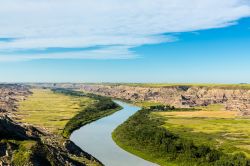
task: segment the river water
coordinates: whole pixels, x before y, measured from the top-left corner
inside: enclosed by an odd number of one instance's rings
[[[70,138],[73,142],[83,150],[89,153],[95,157],[99,160],[106,166],[157,166],[156,164],[149,162],[138,157],[125,151],[115,144],[115,143],[112,139],[112,133],[114,129],[125,121],[132,115],[141,108],[119,101],[114,101],[123,107],[123,109],[109,116],[96,121],[84,126],[77,130],[73,132]]]

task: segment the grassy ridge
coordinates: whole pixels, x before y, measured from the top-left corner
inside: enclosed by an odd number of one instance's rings
[[[232,155],[226,154],[220,150],[217,150],[207,145],[197,145],[190,139],[182,138],[181,136],[174,134],[168,130],[164,127],[162,127],[166,122],[154,116],[152,116],[152,112],[155,112],[156,107],[153,109],[143,109],[138,112],[117,128],[113,133],[113,138],[117,143],[120,146],[126,150],[139,156],[147,160],[160,164],[161,166],[178,165],[183,165],[188,166],[199,165],[208,166],[212,165],[221,166],[237,166],[246,166],[250,164],[250,162],[243,153],[239,153]],[[170,107],[164,111],[171,112],[175,111]]]
[[[94,103],[86,108],[85,108],[72,118],[69,121],[65,126],[63,132],[63,136],[65,137],[69,137],[72,132],[77,129],[85,125],[101,118],[109,115],[121,109],[121,107],[117,104],[113,102],[110,98],[92,94],[85,94],[81,92],[68,90],[62,89],[55,89],[52,91],[59,93],[72,96],[84,96],[92,99],[96,101]]]

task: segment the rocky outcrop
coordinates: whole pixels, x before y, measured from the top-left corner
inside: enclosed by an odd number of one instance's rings
[[[16,122],[12,120],[7,116],[6,115],[4,116],[0,116],[0,139],[6,139],[23,140],[38,140],[42,135],[43,137],[44,133],[36,128],[32,126],[23,125],[23,124]]]
[[[17,145],[14,143],[6,141],[3,142],[2,140],[0,143],[0,166],[7,166],[11,165],[11,158],[13,154],[14,151],[18,149],[18,145]]]
[[[97,166],[103,164],[89,154],[83,151],[72,142],[70,140],[66,139],[59,135],[51,134],[31,126],[16,122],[6,116],[2,116],[4,117],[0,117],[0,165],[12,165],[19,156],[18,153],[25,153],[22,147],[22,142],[33,141],[32,146],[27,150],[31,153],[29,157],[24,160],[21,164],[29,166],[57,165],[60,166],[78,166],[93,165]],[[24,155],[20,157],[25,157]]]
[[[237,89],[209,87],[184,86],[160,87],[142,87],[138,86],[116,85],[81,85],[81,90],[102,95],[128,100],[135,101],[149,101],[158,102],[171,105],[178,107],[187,107],[202,106],[206,106],[210,104],[223,104],[227,110],[235,110],[240,111],[240,115],[250,115],[250,90],[242,89]]]
[[[18,101],[24,100],[28,97],[27,96],[31,94],[28,87],[23,85],[17,84],[0,84],[0,115],[7,114],[8,116],[12,116],[15,111],[17,110],[18,106]]]
[[[28,87],[23,85],[14,84],[10,85],[6,84],[0,84],[0,166],[22,165],[29,166],[43,166],[47,165],[68,166],[86,166],[84,165],[100,166],[103,164],[99,161],[89,154],[83,151],[72,142],[69,140],[59,135],[52,134],[44,129],[34,127],[30,125],[17,122],[16,119],[18,117],[16,111],[18,108],[18,101],[25,100],[27,96],[31,94]]]

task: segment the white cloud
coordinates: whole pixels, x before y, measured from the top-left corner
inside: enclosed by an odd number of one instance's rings
[[[6,55],[0,56],[0,62],[4,62],[9,61],[7,62],[16,61],[24,61],[40,59],[95,59],[99,60],[112,59],[129,59],[137,57],[137,55],[132,51],[130,51],[128,47],[124,46],[110,46],[103,48],[94,50],[71,52],[57,53],[43,54],[45,53],[37,54],[16,54]]]
[[[37,49],[52,47],[87,47],[99,45],[120,45],[111,47],[106,54],[103,52],[98,54],[98,49],[94,55],[86,51],[72,54],[66,53],[55,55],[55,54],[18,56],[12,56],[20,60],[23,59],[60,58],[104,58],[115,58],[116,53],[118,59],[122,53],[124,58],[127,56],[130,58],[135,55],[128,49],[146,44],[152,44],[176,40],[171,35],[171,33],[192,31],[229,26],[233,24],[240,18],[250,16],[250,4],[249,0],[156,0],[101,0],[24,0],[14,0],[8,1],[4,0],[0,0],[0,37],[19,38],[11,42],[0,42],[0,50]],[[2,60],[10,58],[9,55],[0,55]],[[18,55],[17,50],[14,54]],[[126,49],[126,55],[123,53]],[[119,49],[122,45],[123,49]],[[87,52],[90,55],[86,56]]]

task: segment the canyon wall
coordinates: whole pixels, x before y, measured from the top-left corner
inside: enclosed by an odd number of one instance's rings
[[[117,98],[129,100],[134,101],[149,101],[158,102],[171,105],[177,107],[187,107],[202,106],[206,106],[210,104],[223,104],[227,110],[233,110],[240,111],[240,115],[250,115],[250,90],[244,89],[238,89],[206,87],[186,86],[159,87],[142,87],[138,86],[118,85],[81,85],[79,89],[89,92],[107,96]]]
[[[0,116],[4,114],[4,115],[8,115],[11,118],[16,111],[18,107],[18,101],[24,100],[28,97],[27,96],[31,94],[27,86],[16,84],[0,84]]]

